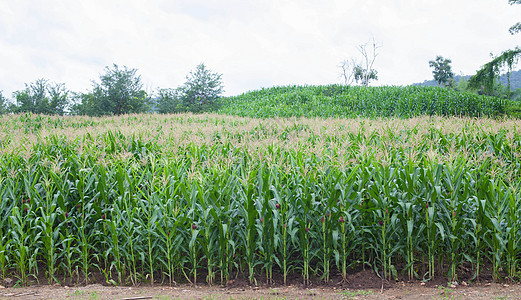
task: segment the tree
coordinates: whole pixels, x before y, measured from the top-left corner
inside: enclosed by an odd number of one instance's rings
[[[223,92],[222,74],[212,73],[202,62],[186,77],[186,81],[183,86],[179,88],[180,98],[189,111],[198,112],[206,111],[215,107],[220,96]]]
[[[338,65],[341,69],[341,76],[344,80],[344,85],[350,85],[354,81],[364,86],[368,86],[372,80],[378,80],[377,72],[374,68],[374,63],[378,54],[378,49],[382,47],[376,43],[374,39],[367,43],[363,44],[358,47],[358,50],[362,56],[362,60],[357,60],[353,58],[350,60],[345,60]]]
[[[170,88],[166,89],[159,89],[158,94],[155,100],[155,111],[162,114],[171,113],[178,113],[187,111],[187,107],[183,103],[181,98],[179,89],[173,89]]]
[[[358,65],[357,61],[353,58],[349,59],[351,60],[347,60],[347,59],[343,61],[339,64],[339,68],[341,68],[341,72],[340,76],[343,80],[344,81],[344,85],[351,85],[355,79],[355,68],[359,66]]]
[[[514,66],[516,65],[521,57],[521,47],[517,47],[514,49],[505,51],[498,56],[493,57],[492,61],[487,63],[470,78],[468,87],[474,89],[480,89],[482,93],[490,95],[494,93],[496,82],[503,68],[507,67],[507,81],[508,79],[507,87],[510,94],[510,75]],[[521,23],[518,22],[509,29],[510,33],[514,34],[521,31]],[[521,0],[508,0],[509,4],[521,4]]]
[[[495,83],[501,72],[502,68],[506,66],[508,68],[507,77],[509,82],[510,75],[511,71],[518,61],[521,56],[521,49],[518,47],[514,48],[516,49],[504,51],[501,55],[497,56],[491,61],[485,64],[475,75],[470,78],[469,83],[469,88],[481,89],[484,93],[489,95],[493,93]],[[508,83],[508,87],[510,90],[510,83]]]
[[[45,79],[39,79],[34,82],[26,85],[26,89],[14,92],[16,103],[15,108],[15,112],[29,112],[39,114],[45,114],[49,115],[54,114],[63,115],[67,113],[67,109],[70,103],[69,93],[64,84],[58,83],[52,83]]]
[[[100,83],[93,82],[93,89],[90,93],[77,96],[79,102],[74,107],[75,114],[98,115],[119,115],[124,114],[145,112],[148,108],[148,103],[149,99],[147,94],[143,89],[141,78],[137,73],[137,69],[130,69],[125,66],[121,69],[115,63],[112,68],[105,67],[105,73],[100,76]]]
[[[50,111],[55,114],[62,115],[66,114],[71,102],[69,95],[69,91],[66,89],[64,84],[56,84],[52,85],[48,85],[47,88],[49,102],[48,103]]]
[[[4,114],[8,112],[8,102],[6,98],[3,95],[2,91],[0,89],[0,114]]]
[[[429,61],[429,66],[435,69],[432,71],[434,78],[438,84],[445,87],[453,85],[454,75],[451,69],[451,65],[452,61],[441,56],[437,56],[435,60]]]
[[[510,27],[509,32],[513,35],[517,33],[521,32],[521,22],[517,22],[517,23]],[[516,4],[521,4],[521,0],[509,0],[509,4],[511,5]]]
[[[354,71],[354,78],[357,83],[359,83],[364,86],[368,86],[371,80],[378,80],[377,71],[375,70],[371,70],[370,72],[360,66],[355,66]]]
[[[359,51],[362,55],[362,66],[359,71],[360,71],[360,76],[362,85],[368,86],[371,80],[376,80],[378,79],[377,75],[377,71],[373,68],[375,60],[378,55],[378,49],[381,48],[381,45],[378,45],[373,38],[370,42],[359,46]]]

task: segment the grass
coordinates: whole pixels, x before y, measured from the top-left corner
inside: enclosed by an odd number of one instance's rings
[[[71,292],[67,293],[67,296],[71,296],[78,297],[86,295],[87,292],[78,290],[73,291],[75,292]]]
[[[436,298],[437,299],[445,299],[449,300],[450,299],[452,300],[457,299],[461,299],[461,295],[456,298],[456,297],[454,294],[454,290],[446,287],[440,286],[438,288],[440,292],[440,297]]]
[[[358,299],[360,296],[363,297],[373,294],[373,291],[369,290],[346,290],[344,291],[339,292],[339,293],[342,298],[351,299]]]
[[[89,294],[89,299],[92,300],[96,300],[101,298],[101,297],[98,292],[93,292]]]

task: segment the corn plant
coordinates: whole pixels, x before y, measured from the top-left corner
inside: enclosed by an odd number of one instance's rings
[[[295,217],[296,209],[295,196],[289,187],[279,183],[280,191],[273,185],[271,190],[274,196],[276,210],[273,215],[278,219],[277,223],[279,224],[275,229],[277,235],[281,237],[281,241],[279,243],[278,252],[278,262],[283,274],[283,284],[287,285],[287,276],[291,269],[289,262],[289,258],[291,254],[291,245],[297,243],[297,238],[298,226]]]
[[[277,235],[275,229],[279,226],[278,219],[274,216],[277,214],[275,205],[272,200],[270,189],[273,183],[274,185],[272,173],[261,166],[260,172],[258,174],[258,188],[257,188],[259,196],[256,202],[257,213],[260,217],[259,221],[256,225],[258,240],[258,247],[262,261],[262,269],[264,270],[266,277],[266,283],[271,284],[273,281],[273,270],[274,262],[277,258],[275,255],[275,250],[280,240],[280,236]]]
[[[86,283],[88,283],[92,265],[92,258],[91,256],[92,250],[95,250],[94,245],[97,231],[92,224],[94,221],[95,223],[104,222],[105,218],[105,213],[97,212],[94,208],[94,203],[91,199],[90,193],[95,189],[95,184],[96,176],[93,174],[89,174],[87,169],[81,169],[77,174],[78,179],[75,182],[75,192],[77,193],[78,201],[75,207],[76,216],[73,220],[72,226],[76,227],[79,233],[74,238],[79,247],[80,257],[80,266]],[[107,224],[103,224],[103,225],[104,232]],[[100,253],[96,253],[95,256],[100,256]],[[105,273],[107,276],[107,271],[105,267]],[[104,173],[100,173],[102,174],[101,179]]]
[[[248,269],[248,278],[250,284],[256,284],[255,273],[255,268],[258,263],[256,260],[256,249],[257,249],[255,240],[257,239],[257,222],[261,222],[261,219],[258,219],[258,215],[255,202],[254,195],[256,187],[254,181],[257,175],[257,168],[251,171],[243,170],[243,176],[240,180],[241,183],[239,192],[241,201],[243,205],[239,207],[239,214],[244,221],[239,234],[241,237],[242,246],[244,250],[246,262]]]
[[[371,268],[383,279],[393,279],[400,272],[410,279],[432,280],[443,275],[457,281],[461,268],[470,265],[476,281],[482,278],[484,267],[491,266],[494,280],[500,281],[504,275],[515,279],[519,271],[520,236],[519,203],[521,134],[512,120],[427,117],[412,119],[254,119],[210,114],[206,115],[135,115],[93,119],[82,117],[61,118],[30,115],[2,116],[2,142],[0,152],[0,267],[2,278],[15,277],[21,285],[43,276],[52,284],[65,277],[65,282],[91,283],[100,271],[108,283],[119,285],[163,282],[172,285],[183,281],[198,285],[205,274],[207,283],[226,285],[242,275],[254,286],[260,278],[270,284],[280,275],[281,283],[287,284],[292,275],[299,274],[306,286],[313,280],[331,282],[336,273],[347,283],[350,268]],[[416,115],[426,111],[440,115],[464,111],[482,114],[473,104],[485,99],[469,97],[467,104],[450,103],[459,99],[453,94],[435,89],[394,88],[355,89],[332,86],[306,89],[286,87],[271,90],[285,95],[272,95],[273,104],[284,103],[283,114],[307,113],[306,101],[321,101],[331,96],[351,110],[372,108],[366,112],[372,116],[384,114]],[[340,115],[340,107],[322,108],[324,114]],[[251,104],[259,114],[268,113],[255,100]],[[359,103],[354,96],[366,99],[368,104]],[[377,106],[387,97],[390,102]],[[255,95],[270,97],[263,91]],[[426,99],[415,101],[411,95]]]
[[[235,115],[257,117],[318,117],[347,117],[360,116],[369,117],[388,116],[409,117],[421,115],[439,115],[448,116],[455,115],[460,116],[464,115],[476,117],[502,115],[505,109],[505,103],[499,98],[479,96],[464,92],[459,92],[439,87],[421,87],[417,86],[399,87],[352,87],[337,85],[328,85],[326,86],[286,86],[269,88],[248,92],[238,96],[221,99],[221,106],[218,112]]]
[[[450,263],[448,275],[448,280],[453,281],[458,280],[456,271],[463,258],[463,253],[460,251],[463,246],[462,239],[457,238],[465,233],[465,218],[462,199],[467,199],[468,187],[464,185],[464,175],[462,165],[463,161],[459,159],[451,169],[444,167],[445,179],[447,188],[446,197],[446,201],[441,203],[445,204],[441,206],[443,219],[439,221],[443,226],[445,235],[442,234],[442,238],[445,242],[448,256]]]
[[[146,186],[145,193],[142,189],[138,188],[142,198],[138,202],[142,214],[142,218],[137,219],[138,232],[140,232],[146,236],[146,258],[142,259],[146,265],[147,263],[151,285],[154,286],[154,276],[156,265],[156,250],[158,246],[159,234],[158,229],[156,229],[156,224],[159,217],[160,198],[156,190],[151,193],[147,189],[152,189],[154,186],[153,182],[148,181]]]
[[[35,222],[37,219],[33,210],[29,208],[27,204],[21,211],[19,207],[13,207],[11,216],[10,217],[11,228],[12,228],[10,238],[14,265],[18,272],[19,284],[26,285],[30,276],[36,277],[36,273],[32,272],[36,270],[37,257],[39,250],[38,244],[39,242],[40,234],[34,234]]]
[[[519,262],[520,244],[520,237],[519,210],[520,205],[521,207],[520,195],[510,191],[508,193],[508,231],[507,244],[506,246],[507,256],[508,276],[512,279],[516,274]]]
[[[500,276],[499,272],[502,267],[503,258],[507,248],[508,237],[512,228],[508,226],[508,222],[506,220],[509,208],[510,200],[510,195],[501,190],[498,183],[491,179],[489,182],[488,195],[491,205],[487,206],[488,209],[485,212],[490,233],[490,238],[486,240],[491,251],[491,256],[493,272],[493,276],[495,280],[499,280]]]
[[[338,229],[333,231],[334,255],[337,267],[341,272],[343,282],[347,283],[347,276],[348,266],[352,266],[352,263],[348,263],[348,260],[357,243],[357,240],[355,224],[358,220],[359,216],[358,210],[354,208],[357,202],[355,197],[354,184],[353,178],[356,174],[358,168],[353,168],[345,178],[346,183],[342,182],[339,184],[340,190],[340,196],[337,201],[339,210],[338,217]]]
[[[314,231],[312,229],[311,214],[313,209],[312,204],[316,202],[314,193],[309,190],[309,186],[305,184],[306,182],[298,183],[297,187],[303,189],[297,203],[300,210],[297,219],[299,225],[299,234],[300,238],[299,240],[301,249],[302,261],[302,274],[304,285],[310,285],[310,273],[311,261],[313,258],[313,253],[311,244],[311,240],[315,239],[313,235]]]

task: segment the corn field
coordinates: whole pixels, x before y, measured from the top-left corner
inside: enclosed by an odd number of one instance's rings
[[[426,115],[431,116],[445,116],[492,117],[504,115],[506,103],[501,99],[495,97],[481,96],[465,92],[460,92],[439,87],[431,87],[411,86],[401,87],[397,86],[375,87],[329,85],[327,86],[285,86],[261,89],[233,97],[224,98],[221,104],[220,112],[233,115],[256,117],[320,117],[324,118],[335,117],[364,117],[369,118],[394,116],[402,118]]]
[[[240,276],[252,284],[273,283],[277,277],[284,285],[290,276],[298,276],[305,284],[315,281],[330,282],[333,276],[341,276],[345,280],[350,269],[373,269],[383,279],[405,278],[427,280],[439,277],[457,281],[463,266],[471,271],[473,280],[485,273],[497,280],[518,278],[521,246],[520,135],[518,124],[514,120],[426,117],[407,119],[254,119],[213,114],[212,115],[133,115],[104,118],[70,117],[46,117],[35,115],[0,116],[0,278],[16,278],[17,284],[24,285],[39,279],[51,284],[56,282],[89,283],[101,276],[107,284],[174,284],[178,282],[222,284]]]

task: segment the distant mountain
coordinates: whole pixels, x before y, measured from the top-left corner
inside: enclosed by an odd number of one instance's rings
[[[514,90],[518,88],[521,88],[521,70],[517,70],[519,71],[513,71],[510,76],[510,79],[511,89]],[[421,83],[415,83],[412,85],[425,86],[437,86],[437,82],[434,80],[427,80]],[[459,80],[463,78],[467,80],[469,80],[471,76],[472,75],[466,75],[462,76],[460,75],[456,75],[455,78],[456,83],[460,81]],[[507,75],[505,74],[500,76],[500,81],[503,85],[507,85]]]

